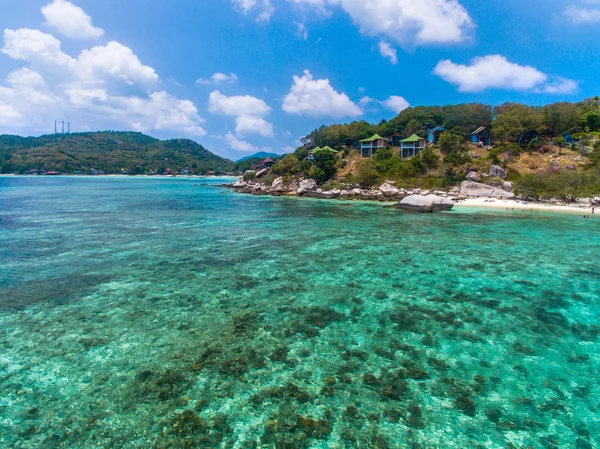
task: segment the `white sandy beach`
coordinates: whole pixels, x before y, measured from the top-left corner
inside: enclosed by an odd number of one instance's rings
[[[486,208],[519,212],[531,212],[539,211],[563,213],[572,213],[582,215],[590,215],[592,218],[592,208],[588,205],[575,203],[571,205],[562,205],[531,202],[524,202],[513,200],[487,200],[483,198],[470,198],[456,203],[455,208],[458,209],[467,207]],[[596,207],[594,217],[600,217],[600,207]]]

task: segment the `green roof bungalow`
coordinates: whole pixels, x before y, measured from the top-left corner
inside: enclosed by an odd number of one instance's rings
[[[370,138],[359,141],[360,144],[361,154],[362,157],[372,157],[376,150],[382,148],[389,146],[389,140],[384,138],[376,134]]]
[[[310,151],[309,153],[308,160],[312,160],[311,161],[315,159],[314,156],[316,155],[328,153],[334,155],[340,152],[328,146],[324,146],[326,147],[317,147]]]
[[[400,141],[400,157],[403,158],[410,157],[418,155],[421,151],[425,149],[427,144],[427,140],[415,134],[404,140]]]

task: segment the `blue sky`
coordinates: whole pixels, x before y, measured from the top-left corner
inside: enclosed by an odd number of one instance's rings
[[[138,130],[160,138],[189,137],[216,153],[236,159],[260,150],[283,153],[296,147],[301,137],[320,125],[362,119],[373,121],[392,117],[404,107],[477,101],[496,104],[508,101],[542,104],[558,101],[577,101],[598,94],[600,0],[489,0],[485,3],[474,0],[235,0],[127,0],[42,0],[0,1],[3,13],[0,17],[0,133],[35,135],[52,132],[54,120],[70,120],[73,131],[104,130]]]

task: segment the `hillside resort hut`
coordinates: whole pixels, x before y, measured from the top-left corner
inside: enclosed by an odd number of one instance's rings
[[[480,127],[471,134],[471,142],[477,144],[481,143],[482,145],[486,147],[491,145],[491,132],[489,128],[485,127]]]
[[[268,157],[263,160],[259,162],[256,166],[257,169],[263,169],[272,167],[275,163],[270,157]]]
[[[430,143],[437,143],[439,140],[440,136],[443,132],[447,131],[445,127],[440,126],[436,126],[436,127],[430,130],[429,129],[427,140]]]
[[[529,129],[530,130],[524,130],[514,135],[512,140],[520,146],[524,147],[529,145],[531,142],[537,143],[539,140],[539,134],[537,131]]]
[[[371,157],[376,151],[378,149],[386,147],[389,145],[389,140],[384,138],[376,134],[370,138],[362,140],[359,142],[361,146],[361,157]]]
[[[358,148],[358,141],[352,138],[348,138],[344,140],[344,146],[347,148]]]
[[[340,152],[328,146],[324,146],[326,147],[317,147],[310,151],[307,159],[311,161],[315,160],[315,155],[327,153],[333,154],[334,155]]]
[[[583,129],[579,127],[574,127],[564,132],[562,135],[566,143],[566,144],[571,145],[577,142],[579,140],[574,137],[574,135],[583,132]]]
[[[401,141],[400,144],[401,151],[400,152],[400,157],[402,158],[415,156],[419,154],[420,152],[426,148],[427,142],[425,138],[422,138],[415,134],[414,134],[408,138]]]
[[[403,138],[401,134],[396,132],[389,138],[391,146],[394,147],[399,147],[400,145],[400,143]]]

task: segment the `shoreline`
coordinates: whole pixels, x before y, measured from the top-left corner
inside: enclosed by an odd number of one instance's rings
[[[576,203],[572,205],[562,204],[552,204],[537,202],[525,202],[514,200],[492,200],[492,202],[479,198],[469,198],[455,202],[454,210],[468,208],[483,208],[492,210],[512,212],[545,212],[564,213],[584,215],[588,215],[591,217],[600,217],[600,208],[596,208],[598,213],[592,214],[592,206]]]

